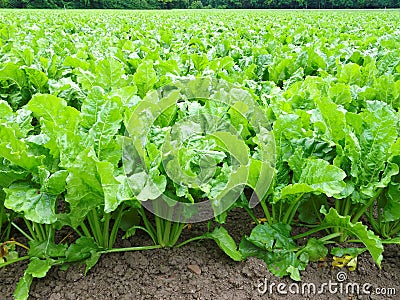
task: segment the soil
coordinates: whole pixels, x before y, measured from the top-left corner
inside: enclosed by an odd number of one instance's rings
[[[250,258],[243,262],[234,262],[222,252],[214,242],[205,240],[185,245],[180,248],[107,254],[102,256],[97,265],[84,276],[84,266],[75,265],[65,272],[53,267],[44,279],[34,279],[32,285],[29,299],[46,299],[51,300],[66,299],[70,300],[135,299],[222,299],[384,299],[400,299],[400,252],[398,246],[386,246],[381,269],[373,262],[368,252],[358,256],[357,270],[351,272],[346,269],[332,268],[329,259],[324,263],[311,263],[302,274],[302,283],[297,283],[288,278],[279,279],[271,274],[262,260]],[[0,300],[12,299],[13,291],[27,264],[23,262],[0,269]],[[242,235],[249,234],[253,226],[251,220],[245,212],[237,210],[230,214],[225,226],[238,242]],[[139,232],[129,240],[121,240],[117,246],[122,247],[150,244],[150,241],[146,235]],[[207,224],[194,224],[190,230],[185,229],[181,240],[204,233]],[[307,290],[313,283],[316,288],[315,294]],[[341,275],[346,277],[340,284]],[[279,288],[288,294],[279,293]],[[262,293],[265,286],[267,291]],[[360,290],[357,294],[357,286]],[[295,291],[298,286],[299,292]]]

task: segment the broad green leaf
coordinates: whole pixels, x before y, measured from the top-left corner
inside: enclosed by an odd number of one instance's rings
[[[33,278],[44,278],[47,273],[51,267],[54,263],[54,261],[50,259],[42,260],[33,256],[30,261],[27,268],[24,273],[24,276],[20,279],[14,292],[14,298],[17,300],[24,300],[28,299],[29,295],[29,291],[33,280]]]
[[[75,164],[68,169],[69,174],[67,178],[67,192],[65,199],[70,205],[70,210],[71,226],[75,228],[82,222],[89,211],[104,203],[104,198],[103,191],[100,180],[98,176],[96,162],[98,161],[92,148],[88,148],[80,153],[76,160]]]
[[[264,260],[268,266],[268,270],[277,276],[282,277],[288,275],[294,280],[299,281],[300,279],[300,275],[299,271],[304,270],[306,265],[308,262],[308,256],[306,261],[300,260],[304,257],[297,258],[296,253],[298,247],[290,236],[291,227],[287,224],[279,224],[281,223],[272,225],[266,224],[257,225],[253,230],[249,237],[245,237],[240,244],[239,248],[243,258],[254,256]]]
[[[345,138],[346,142],[344,150],[347,157],[351,162],[351,174],[355,185],[360,193],[358,197],[353,197],[353,202],[358,202],[365,203],[370,198],[375,196],[379,189],[387,186],[393,176],[398,173],[398,166],[387,162],[390,158],[390,153],[396,142],[398,135],[396,127],[398,120],[393,109],[383,102],[377,101],[366,101],[366,109],[358,115],[348,113],[346,116],[348,122],[354,128],[355,132],[347,132]]]
[[[1,69],[0,70],[0,81],[5,80],[10,80],[16,84],[17,84],[20,89],[27,85],[27,79],[24,71],[17,65],[13,63],[9,62],[10,63],[5,64],[3,68]]]
[[[118,89],[127,85],[127,80],[125,75],[124,66],[120,62],[113,58],[106,58],[100,61],[99,61],[96,67],[96,79],[93,85],[97,85],[103,87],[106,91]]]
[[[64,100],[48,94],[36,94],[28,104],[28,109],[32,111],[39,120],[41,124],[42,133],[46,134],[50,138],[44,146],[49,149],[51,154],[56,158],[60,157],[61,163],[60,165],[66,167],[72,163],[82,148],[81,139],[78,130],[78,125],[80,113],[75,108],[68,106]]]
[[[116,98],[109,99],[104,93],[102,89],[98,87],[94,87],[90,92],[84,101],[81,108],[81,122],[82,130],[85,136],[83,143],[85,148],[93,146],[99,160],[107,160],[115,164],[117,164],[120,159],[122,154],[118,143],[115,138],[115,136],[120,128],[122,119],[120,112],[121,108],[121,102]]]
[[[16,181],[26,179],[26,178],[29,174],[30,173],[22,169],[16,168],[11,168],[13,167],[5,164],[6,163],[1,163],[3,164],[0,164],[0,187],[7,187],[12,183]]]
[[[197,54],[192,54],[191,57],[192,60],[194,65],[195,69],[200,72],[200,73],[206,69],[209,63],[209,62],[206,55],[205,54],[201,55]]]
[[[328,136],[332,137],[332,140],[337,143],[344,138],[345,134],[344,130],[346,125],[345,115],[343,111],[339,110],[336,104],[325,99],[317,99],[316,104],[317,104],[323,118],[324,128],[327,132]],[[314,126],[318,125],[314,123]]]
[[[51,174],[48,170],[43,167],[38,167],[39,178],[40,176],[41,191],[45,192],[52,195],[58,195],[65,191],[66,187],[66,179],[69,173],[65,170],[61,170],[57,171],[53,174]]]
[[[18,183],[10,185],[10,187],[3,190],[7,193],[6,199],[4,204],[8,209],[12,209],[16,212],[22,212],[25,219],[42,224],[52,224],[57,221],[56,211],[55,213],[57,196],[51,195],[34,188],[29,183]]]
[[[93,238],[85,237],[80,237],[76,242],[70,245],[66,252],[66,261],[69,262],[74,262],[81,261],[85,259],[90,258],[93,254],[93,252],[98,252],[100,249],[98,245],[94,242]]]
[[[218,146],[231,155],[242,165],[247,165],[249,162],[249,149],[243,141],[236,136],[228,132],[215,132],[210,135],[210,138],[214,138]]]
[[[39,70],[32,68],[24,68],[25,71],[28,76],[29,79],[33,86],[40,92],[46,92],[46,87],[48,80],[46,74]]]
[[[349,63],[345,65],[344,65],[340,72],[339,76],[338,77],[338,81],[341,82],[351,85],[357,85],[361,86],[362,82],[362,78],[360,69],[362,68],[358,65],[353,63]]]
[[[52,266],[54,262],[52,259],[47,259],[43,260],[36,257],[31,258],[31,259],[25,272],[35,278],[41,278],[45,277],[47,273],[50,269]]]
[[[287,186],[282,189],[281,197],[284,197],[295,194],[299,194],[312,192],[323,193],[330,197],[338,195],[345,189],[346,185],[343,180],[346,176],[345,172],[338,168],[321,159],[306,159],[304,167],[299,178],[298,182]]]
[[[0,157],[4,157],[17,166],[21,167],[27,170],[34,170],[35,168],[43,163],[44,156],[38,156],[30,150],[27,144],[21,139],[16,136],[17,132],[11,128],[6,126],[7,125],[0,124]]]
[[[342,83],[338,83],[331,85],[331,86],[329,90],[329,95],[333,102],[337,104],[338,105],[348,106],[352,101],[352,97],[349,85]]]
[[[29,257],[34,257],[42,259],[51,258],[58,259],[64,257],[65,257],[65,253],[67,248],[67,244],[56,244],[53,242],[47,241],[32,241],[29,243],[30,249],[28,253]]]
[[[134,82],[138,89],[138,93],[140,97],[144,97],[148,91],[152,89],[156,83],[158,79],[156,73],[153,68],[153,61],[151,60],[145,60],[140,64],[133,77]]]
[[[215,228],[213,232],[205,234],[206,237],[212,238],[225,253],[235,261],[241,261],[243,257],[242,256],[240,252],[238,251],[237,246],[235,242],[226,229],[222,227],[217,227],[219,228]]]
[[[334,208],[330,208],[329,212],[321,211],[325,214],[325,218],[322,225],[327,225],[346,231],[360,239],[370,253],[372,257],[379,267],[381,265],[383,249],[382,243],[379,237],[377,236],[370,230],[364,225],[360,222],[352,223],[349,216],[340,216]]]
[[[130,188],[128,185],[126,176],[122,175],[115,177],[114,174],[114,167],[111,163],[107,162],[96,162],[97,171],[99,175],[104,195],[104,211],[107,213],[114,211],[124,201],[128,201],[134,199]]]
[[[247,240],[251,242],[258,247],[266,250],[271,251],[274,249],[279,249],[292,250],[298,247],[290,237],[291,227],[287,224],[276,224],[270,225],[266,224],[262,224],[256,226],[252,231],[250,235]]]
[[[328,253],[328,249],[325,246],[323,242],[315,238],[310,238],[307,242],[306,246],[301,250],[302,254],[307,254],[308,257],[307,257],[309,261],[315,262],[326,257]]]

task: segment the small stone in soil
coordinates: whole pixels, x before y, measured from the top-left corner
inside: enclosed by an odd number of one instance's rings
[[[202,274],[201,273],[201,270],[199,266],[197,265],[188,265],[188,269],[192,271],[194,273],[198,275]]]

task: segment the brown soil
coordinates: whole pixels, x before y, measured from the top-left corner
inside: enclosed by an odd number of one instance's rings
[[[374,264],[369,254],[365,253],[359,256],[357,271],[351,272],[346,269],[330,268],[330,262],[310,264],[302,274],[302,283],[295,283],[288,278],[280,279],[275,277],[268,271],[264,262],[254,258],[238,263],[231,260],[222,252],[214,242],[206,240],[189,244],[177,249],[163,249],[147,251],[108,254],[103,256],[97,265],[90,270],[86,277],[83,275],[84,267],[75,265],[65,272],[53,267],[45,279],[35,279],[32,285],[29,299],[83,299],[87,300],[118,299],[222,299],[375,299],[400,299],[400,255],[398,246],[386,246],[381,270]],[[19,263],[0,269],[0,299],[12,299],[13,291],[26,266],[26,263]],[[229,217],[225,228],[238,239],[245,234],[249,234],[252,227],[251,221],[246,214],[240,211],[234,211]],[[138,232],[135,237],[120,242],[119,247],[149,244],[148,237]],[[185,230],[183,239],[203,233],[206,229],[206,224],[196,224],[189,230]],[[316,285],[316,294],[301,293],[303,283]],[[336,276],[341,270],[348,278],[340,284]],[[360,293],[352,292],[350,284],[360,288]],[[378,295],[377,291],[393,294],[396,288],[397,295]],[[278,283],[287,294],[280,294],[277,289]],[[266,293],[262,294],[259,290],[264,288],[265,283],[268,284]],[[372,294],[362,293],[363,284]],[[291,291],[295,292],[298,285],[300,292],[292,295]],[[324,289],[323,293],[317,294],[322,285]],[[332,282],[331,291],[329,291],[329,282]],[[268,290],[272,288],[272,293]]]

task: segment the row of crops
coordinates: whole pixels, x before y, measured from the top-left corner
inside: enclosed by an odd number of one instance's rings
[[[85,262],[87,272],[105,253],[181,246],[193,240],[212,239],[234,260],[239,261],[251,256],[263,259],[272,273],[298,280],[308,263],[331,255],[355,257],[366,250],[380,266],[385,244],[400,244],[400,115],[400,16],[397,11],[343,12],[250,11],[236,12],[140,12],[0,11],[0,268],[25,259],[30,262],[15,292],[15,299],[27,299],[33,278],[43,278],[52,266],[64,269],[77,262]],[[244,209],[254,221],[254,230],[237,245],[223,225],[233,208]],[[127,239],[138,232],[145,231],[154,243],[126,249],[114,248],[119,231]],[[180,237],[187,223],[211,219],[208,232],[184,242]],[[257,203],[265,217],[257,219],[253,209]],[[300,234],[292,234],[292,226],[301,227]],[[72,233],[73,240],[64,238]],[[334,242],[337,247],[326,247]]]

